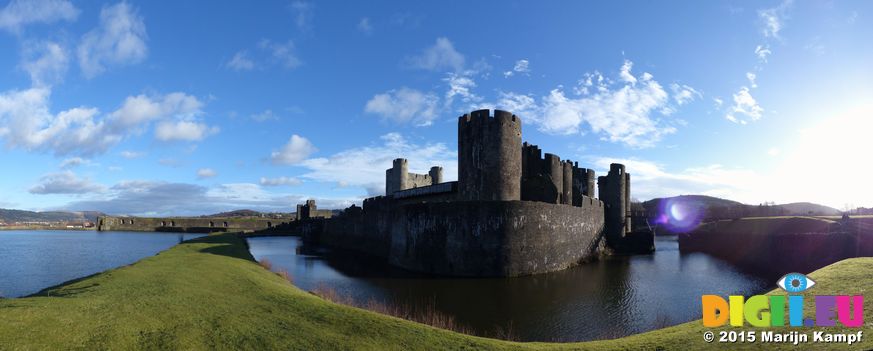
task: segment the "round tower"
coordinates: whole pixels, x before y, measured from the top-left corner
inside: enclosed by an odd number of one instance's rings
[[[564,174],[562,162],[558,156],[547,152],[544,157],[545,166],[544,170],[549,178],[554,189],[557,195],[555,199],[549,199],[550,204],[551,203],[559,204],[563,202],[562,198],[563,196],[563,174]]]
[[[429,175],[430,177],[433,185],[442,183],[443,181],[443,168],[438,166],[435,166],[430,168]]]
[[[471,200],[497,200],[502,201],[521,200],[521,120],[510,112],[496,110],[492,117],[489,110],[477,110],[459,117],[458,136],[458,179],[459,193],[462,199]]]

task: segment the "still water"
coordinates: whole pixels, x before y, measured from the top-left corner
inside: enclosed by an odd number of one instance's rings
[[[148,232],[107,232],[85,231],[51,231],[29,230],[27,231],[0,231],[0,296],[7,298],[25,296],[64,282],[135,262],[145,257],[154,255],[177,244],[182,240],[186,240],[201,236],[202,234],[158,233]]]
[[[775,282],[743,272],[725,262],[702,253],[680,254],[675,238],[656,238],[656,254],[625,257],[613,257],[559,272],[516,278],[490,278],[486,279],[431,277],[402,271],[375,260],[303,244],[298,237],[262,237],[249,239],[251,253],[258,260],[266,258],[272,262],[274,270],[287,270],[299,288],[309,291],[327,287],[361,302],[373,300],[403,305],[431,305],[438,310],[455,317],[455,321],[475,331],[476,335],[496,335],[498,330],[510,330],[521,341],[578,341],[620,337],[698,319],[701,315],[700,297],[704,294],[731,295],[753,295],[775,286]]]

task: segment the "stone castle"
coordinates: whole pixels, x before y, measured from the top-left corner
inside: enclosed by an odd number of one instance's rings
[[[651,233],[632,233],[630,214],[630,177],[622,164],[611,164],[608,175],[597,178],[600,199],[595,198],[595,172],[550,153],[543,154],[536,145],[522,143],[522,120],[510,112],[495,110],[492,117],[489,110],[478,110],[460,117],[458,123],[458,181],[443,182],[443,168],[435,166],[426,174],[409,173],[407,160],[398,157],[386,172],[386,195],[364,199],[363,208],[351,207],[335,218],[311,222],[303,226],[304,238],[325,244],[364,252],[386,258],[392,264],[412,270],[447,275],[470,276],[515,276],[556,271],[610,253],[650,252],[653,248]]]

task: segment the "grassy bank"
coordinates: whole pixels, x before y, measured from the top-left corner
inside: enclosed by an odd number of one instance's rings
[[[333,303],[298,289],[281,277],[266,270],[253,261],[242,239],[232,234],[220,234],[189,241],[133,264],[49,289],[31,297],[0,301],[0,349],[299,349],[312,350],[335,349],[611,349],[619,350],[723,348],[728,345],[706,344],[702,338],[704,328],[697,322],[615,340],[571,344],[517,343],[473,337]],[[873,259],[864,258],[844,261],[823,269],[811,275],[819,284],[811,290],[816,294],[873,292]],[[803,348],[835,349],[835,344],[810,344]],[[870,349],[873,343],[865,342],[851,348]],[[592,323],[580,315],[580,323]],[[757,349],[759,345],[744,345],[749,349]],[[864,314],[871,316],[869,308]]]

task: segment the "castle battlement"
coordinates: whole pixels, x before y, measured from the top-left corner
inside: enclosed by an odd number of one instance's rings
[[[477,110],[459,117],[459,122],[466,123],[499,123],[514,124],[516,123],[520,125],[521,121],[518,117],[510,112],[499,110],[494,110],[493,116],[490,110],[486,109],[481,110]]]

